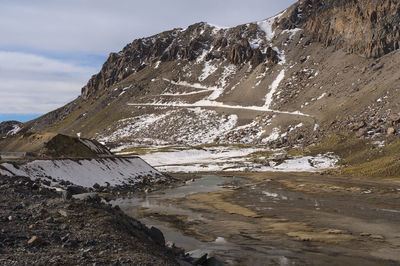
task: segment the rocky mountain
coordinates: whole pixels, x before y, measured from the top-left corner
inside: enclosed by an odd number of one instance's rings
[[[86,137],[92,137],[111,146],[142,144],[249,143],[256,144],[267,144],[276,147],[313,143],[330,133],[339,131],[352,132],[359,138],[386,139],[400,131],[399,82],[400,2],[396,0],[358,0],[302,0],[272,18],[229,28],[223,28],[203,22],[192,25],[185,29],[175,29],[149,37],[135,40],[117,53],[111,53],[100,72],[90,79],[77,99],[63,107],[25,124],[24,131],[50,131],[73,135],[79,133]]]

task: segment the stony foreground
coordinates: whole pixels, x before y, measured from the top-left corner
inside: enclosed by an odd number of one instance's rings
[[[157,230],[150,230],[139,222],[126,216],[118,207],[114,208],[100,202],[99,197],[86,201],[64,199],[54,191],[44,188],[30,180],[22,177],[6,177],[0,176],[0,265],[131,265],[179,265],[171,251],[156,242],[162,242],[157,234]]]

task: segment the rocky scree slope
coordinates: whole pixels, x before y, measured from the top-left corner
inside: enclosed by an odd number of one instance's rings
[[[400,59],[399,40],[400,2],[392,0],[373,1],[369,0],[351,0],[332,1],[308,0],[298,2],[281,13],[271,18],[230,28],[223,28],[202,22],[190,26],[186,29],[176,29],[133,41],[117,53],[111,53],[100,72],[91,78],[77,99],[63,107],[25,124],[25,131],[53,131],[71,134],[81,133],[87,137],[93,137],[112,146],[143,144],[249,143],[256,144],[267,144],[275,147],[312,144],[333,131],[355,132],[356,137],[385,139],[396,134],[400,128],[398,81],[400,77],[397,66]]]

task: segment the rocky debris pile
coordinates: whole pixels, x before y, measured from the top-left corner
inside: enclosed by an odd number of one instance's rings
[[[40,183],[21,177],[1,177],[0,182],[0,265],[52,265],[57,264],[90,265],[130,265],[134,264],[169,265],[178,265],[172,251],[158,244],[151,235],[140,222],[125,215],[119,208],[101,203],[99,197],[85,197],[74,195],[76,199],[64,200],[58,193],[43,187]],[[71,193],[83,192],[77,188],[67,190]]]
[[[178,180],[166,174],[163,175],[168,178],[156,180],[156,182],[152,181],[148,178],[143,178],[142,182],[134,184],[127,184],[117,185],[111,186],[108,182],[104,185],[100,185],[96,183],[91,187],[86,187],[75,185],[68,181],[62,181],[58,183],[56,189],[61,196],[65,199],[70,199],[72,195],[79,194],[89,194],[95,193],[99,194],[103,198],[108,200],[113,199],[119,197],[127,197],[131,196],[135,193],[140,192],[146,192],[158,190],[158,189],[170,186],[177,182]],[[51,181],[44,179],[38,179],[37,181],[49,186]]]
[[[361,138],[378,138],[376,137],[384,138],[392,136],[398,135],[400,131],[400,113],[392,113],[388,110],[385,111],[386,114],[381,114],[380,110],[376,107],[375,115],[371,115],[371,110],[364,111],[362,114],[352,116],[342,121],[333,121],[330,128],[337,130],[349,130],[354,132],[356,137]]]
[[[224,135],[215,137],[214,140],[215,143],[225,144],[234,143],[239,143],[248,144],[246,143],[262,144],[262,138],[265,128],[269,126],[273,115],[267,115],[265,116],[259,116],[254,119],[252,123],[247,125],[238,127],[231,130]]]

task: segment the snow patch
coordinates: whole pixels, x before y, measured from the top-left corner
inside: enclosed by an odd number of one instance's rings
[[[269,92],[266,96],[264,107],[269,110],[272,103],[273,96],[275,93],[279,85],[284,78],[285,76],[285,69],[282,69],[276,78],[273,82],[269,87],[270,91]]]
[[[262,21],[256,22],[259,28],[265,33],[265,37],[267,41],[271,41],[274,36],[275,36],[275,32],[273,31],[272,26],[276,19],[281,17],[285,12],[285,11],[275,16],[268,19]]]
[[[320,95],[317,99],[317,100],[321,100],[322,98],[326,96],[326,93],[324,93]]]
[[[280,136],[280,129],[278,128],[273,128],[271,134],[267,137],[262,140],[263,143],[266,143],[277,140]]]
[[[7,136],[11,136],[17,134],[21,129],[22,128],[18,125],[13,125],[13,130],[12,128],[9,132],[8,130]]]
[[[161,61],[157,61],[154,66],[154,69],[158,69],[161,63]]]
[[[279,63],[277,64],[282,65],[286,64],[286,56],[284,50],[281,51],[276,47],[271,48],[276,52],[277,52],[278,57],[280,61],[279,62]]]
[[[201,74],[198,79],[200,82],[203,81],[212,74],[219,68],[215,67],[217,66],[211,65],[211,63],[207,61],[206,63],[205,61],[204,67]]]
[[[294,28],[296,29],[287,30],[283,30],[281,34],[284,34],[288,33],[290,34],[289,39],[292,40],[295,35],[299,32],[303,30],[299,28]]]
[[[224,67],[224,70],[222,74],[221,75],[220,79],[218,81],[221,87],[225,88],[227,84],[227,78],[235,74],[237,70],[237,67],[235,65],[231,64],[228,64],[230,65]]]
[[[38,178],[52,178],[57,183],[61,181],[68,181],[76,185],[87,187],[91,187],[96,183],[104,187],[108,183],[112,186],[140,183],[145,177],[154,182],[164,178],[161,173],[156,170],[140,158],[114,158],[92,159],[86,159],[74,160],[68,159],[46,160],[37,160],[23,164],[16,168],[13,164],[7,163],[0,164],[6,169],[15,175],[22,176],[26,176],[34,180]]]
[[[338,160],[336,156],[330,154],[300,157],[286,160],[281,164],[277,165],[272,165],[256,163],[249,154],[266,149],[260,148],[238,148],[234,146],[217,147],[207,147],[200,149],[178,149],[167,152],[158,152],[146,154],[142,157],[160,171],[175,172],[196,172],[219,171],[268,171],[291,172],[312,172],[334,167]]]

